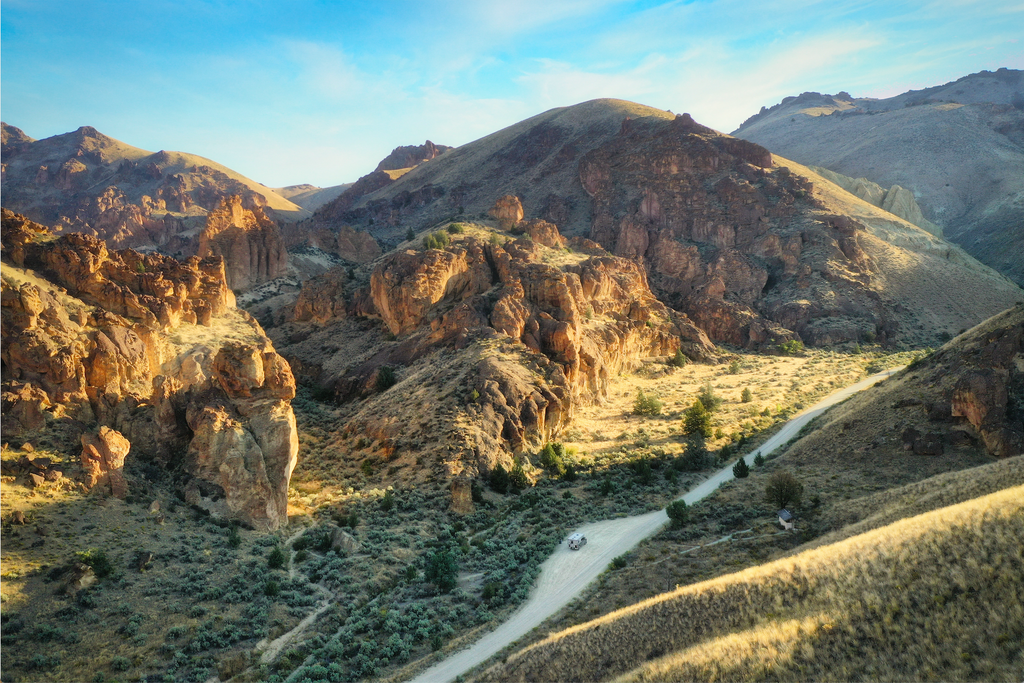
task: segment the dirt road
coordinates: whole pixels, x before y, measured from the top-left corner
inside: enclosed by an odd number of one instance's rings
[[[658,532],[668,521],[666,511],[662,510],[638,516],[595,522],[576,529],[587,536],[589,544],[579,551],[570,551],[564,542],[542,565],[540,574],[530,598],[505,622],[469,647],[434,665],[413,679],[412,683],[445,683],[483,662],[509,644],[520,638],[565,606],[605,569],[614,558],[627,552],[643,540]],[[765,456],[793,438],[803,426],[832,406],[890,376],[902,368],[897,368],[875,375],[836,392],[794,417],[776,434],[759,448],[744,456],[749,458],[759,450]],[[689,505],[700,501],[733,477],[731,463],[680,497]]]

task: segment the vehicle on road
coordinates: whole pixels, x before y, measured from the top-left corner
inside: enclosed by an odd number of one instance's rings
[[[577,532],[568,537],[568,546],[570,550],[578,550],[587,544],[587,538],[581,533]]]

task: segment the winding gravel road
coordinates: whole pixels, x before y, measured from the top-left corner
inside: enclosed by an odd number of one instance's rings
[[[483,662],[536,627],[579,595],[583,589],[607,568],[612,559],[627,552],[643,540],[657,533],[668,521],[666,512],[661,510],[641,515],[591,523],[576,529],[587,536],[588,545],[579,551],[569,551],[564,543],[541,565],[541,572],[530,598],[505,622],[469,647],[423,671],[411,683],[445,683]],[[792,418],[775,435],[746,457],[759,451],[765,456],[796,436],[801,428],[830,407],[890,376],[903,368],[895,368],[870,377],[836,392]],[[689,505],[700,501],[733,477],[731,463],[680,497]]]

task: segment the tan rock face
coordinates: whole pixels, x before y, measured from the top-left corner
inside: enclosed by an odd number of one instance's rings
[[[122,500],[126,497],[129,489],[123,471],[125,462],[132,444],[120,433],[105,426],[96,434],[82,433],[81,440],[83,449],[80,457],[85,474],[85,484],[90,489],[100,486],[107,493]]]
[[[292,318],[298,322],[311,322],[324,323],[332,319],[344,317],[346,313],[346,306],[344,298],[344,292],[345,284],[348,279],[346,268],[335,267],[319,276],[303,282],[301,291],[292,311]]]
[[[281,231],[287,247],[309,246],[340,257],[348,261],[359,263],[367,263],[379,257],[382,252],[377,242],[369,233],[357,231],[346,225],[337,226],[332,223],[320,222],[319,219],[293,224],[285,224]]]
[[[445,249],[397,252],[383,259],[372,273],[369,292],[354,295],[353,299],[369,298],[365,304],[351,305],[349,314],[378,316],[399,339],[399,343],[349,368],[333,382],[335,395],[340,399],[374,394],[373,379],[380,366],[411,363],[446,346],[460,349],[490,339],[512,340],[534,369],[485,354],[454,381],[477,391],[471,407],[475,426],[466,437],[449,436],[450,451],[460,454],[446,464],[451,476],[487,471],[499,462],[509,467],[511,453],[523,453],[542,441],[553,439],[570,421],[577,405],[603,399],[611,377],[644,357],[673,354],[678,348],[694,359],[708,359],[715,351],[707,336],[689,320],[664,306],[650,292],[643,265],[614,256],[581,257],[560,267],[543,263],[544,252],[538,240],[522,238],[501,246],[466,236]],[[400,441],[406,422],[368,412],[349,425],[384,442]]]
[[[225,261],[228,286],[234,290],[246,290],[282,275],[287,271],[288,254],[277,224],[268,218],[258,206],[251,210],[244,208],[241,197],[234,195],[223,200],[220,206],[208,215],[204,229],[200,235],[197,253],[200,257],[221,256]]]
[[[2,287],[3,433],[25,437],[50,426],[81,433],[84,425],[99,424],[98,432],[82,433],[82,464],[88,486],[101,486],[120,498],[128,493],[122,467],[126,456],[154,459],[158,464],[180,466],[189,477],[187,493],[192,501],[225,518],[237,519],[256,529],[273,530],[287,521],[287,486],[298,455],[297,429],[290,401],[295,396],[295,382],[287,362],[276,352],[253,318],[234,309],[234,297],[227,287],[221,259],[192,259],[184,264],[164,257],[109,251],[95,238],[74,234],[52,240],[42,228],[5,215],[3,237],[5,276]],[[201,332],[196,323],[224,328],[236,341],[226,343],[210,332]],[[17,267],[31,265],[57,280],[50,283]]]
[[[508,230],[520,222],[523,218],[524,214],[523,207],[519,198],[512,195],[505,195],[497,200],[494,205],[488,212],[491,217],[498,221],[503,230]]]

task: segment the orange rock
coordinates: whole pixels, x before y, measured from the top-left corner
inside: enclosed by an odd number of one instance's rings
[[[497,200],[492,208],[488,211],[489,215],[496,219],[503,230],[508,230],[519,223],[523,218],[524,214],[523,207],[519,198],[512,195],[505,195]]]
[[[201,257],[219,256],[224,259],[227,284],[232,290],[247,290],[259,284],[279,277],[287,271],[287,250],[276,223],[268,218],[259,207],[244,208],[241,196],[233,195],[224,199],[218,207],[208,215],[204,229],[200,234],[197,254]]]
[[[85,472],[85,485],[90,489],[100,485],[115,497],[123,499],[128,495],[128,485],[123,473],[124,464],[131,447],[130,442],[119,432],[104,426],[96,434],[84,432],[81,436],[82,449],[81,462]]]

